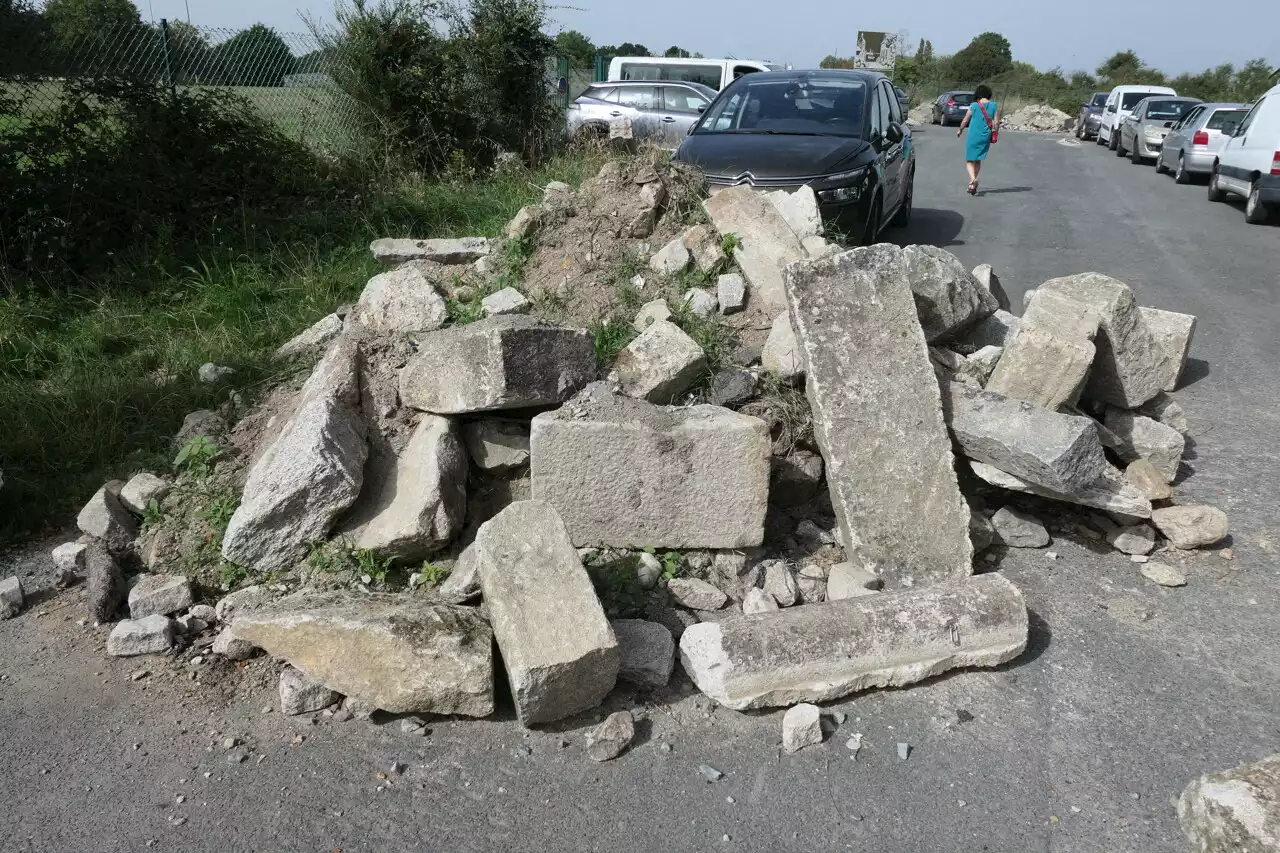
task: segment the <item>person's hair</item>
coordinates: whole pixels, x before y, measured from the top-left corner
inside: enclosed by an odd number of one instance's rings
[[[984,84],[978,86],[975,91],[975,98],[980,100],[983,99],[993,99],[993,90],[988,86]]]

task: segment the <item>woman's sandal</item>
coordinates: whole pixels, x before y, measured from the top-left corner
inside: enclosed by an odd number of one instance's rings
[[[969,184],[967,190],[968,194],[972,195],[976,195],[977,190],[978,186],[978,182],[974,181]]]

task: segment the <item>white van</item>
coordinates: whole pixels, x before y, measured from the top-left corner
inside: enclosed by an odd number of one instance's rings
[[[1111,151],[1116,151],[1120,139],[1119,128],[1124,118],[1132,113],[1135,106],[1142,100],[1152,95],[1160,95],[1177,96],[1174,89],[1162,86],[1136,85],[1123,85],[1114,87],[1109,94],[1101,116],[1096,141],[1098,145],[1107,145]]]
[[[1228,140],[1218,154],[1211,173],[1208,194],[1209,201],[1223,201],[1230,192],[1246,199],[1245,220],[1252,224],[1264,223],[1272,214],[1280,214],[1280,85],[1276,85],[1263,95],[1235,127],[1225,126],[1223,132],[1230,131]]]
[[[698,83],[719,91],[742,75],[756,72],[785,70],[784,66],[762,61],[725,59],[644,57],[614,57],[610,63],[608,81],[658,81],[665,80]]]

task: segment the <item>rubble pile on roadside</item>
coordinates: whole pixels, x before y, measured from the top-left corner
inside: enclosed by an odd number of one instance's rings
[[[1157,550],[1211,547],[1226,536],[1226,516],[1212,507],[1178,505],[1174,484],[1185,449],[1187,424],[1171,396],[1187,360],[1195,318],[1139,306],[1126,284],[1094,272],[1047,281],[1028,295],[1020,318],[989,267],[967,271],[952,254],[931,247],[882,245],[842,252],[823,237],[816,201],[807,187],[794,194],[725,190],[708,199],[703,222],[669,221],[664,174],[638,182],[636,164],[611,165],[595,180],[626,186],[612,216],[597,194],[588,204],[566,186],[548,189],[548,208],[521,211],[504,240],[377,240],[373,252],[389,269],[372,279],[356,304],[322,320],[280,351],[305,367],[301,385],[282,385],[231,431],[215,415],[196,413],[183,428],[183,474],[175,481],[144,473],[102,486],[78,516],[82,539],[59,547],[53,557],[64,582],[84,577],[89,619],[112,623],[107,651],[114,655],[160,654],[185,647],[241,659],[263,652],[288,663],[280,684],[282,706],[302,713],[346,700],[346,708],[483,717],[495,712],[495,679],[503,667],[520,721],[527,727],[597,708],[621,680],[648,690],[662,689],[677,665],[712,699],[731,709],[828,701],[868,688],[907,685],[953,668],[994,666],[1016,658],[1028,645],[1028,614],[1020,592],[1006,577],[983,567],[1007,548],[1044,547],[1065,528],[1143,562],[1141,569],[1158,584],[1186,581],[1149,555]],[[512,240],[532,241],[536,258],[579,228],[579,216],[633,240],[671,234],[645,257],[646,293],[661,294],[689,281],[696,268],[707,286],[655,300],[636,312],[636,336],[602,364],[598,328],[550,321],[544,296],[525,294],[495,262]],[[739,347],[714,370],[694,333],[746,307],[762,320],[763,348]],[[629,741],[632,721],[610,718],[589,739],[592,758],[620,755]],[[571,315],[576,288],[617,287],[580,268],[551,304],[558,316]],[[214,578],[182,573],[213,548],[221,558],[220,592]],[[5,612],[21,608],[21,589],[2,587]],[[471,287],[479,310],[459,312],[459,288]],[[795,743],[804,745],[805,720],[794,718]]]
[[[1011,130],[1038,132],[1068,132],[1074,128],[1077,119],[1070,115],[1049,105],[1042,104],[1025,106],[1002,118],[1001,126]]]

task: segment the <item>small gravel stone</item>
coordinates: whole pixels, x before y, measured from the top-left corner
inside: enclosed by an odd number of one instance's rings
[[[620,711],[609,715],[600,725],[587,734],[587,754],[593,761],[602,762],[616,758],[626,750],[634,737],[634,720],[628,711]]]
[[[784,715],[782,723],[782,738],[784,751],[794,753],[807,746],[816,745],[822,743],[821,718],[820,711],[816,705],[803,702],[788,709]]]
[[[697,766],[698,773],[709,783],[713,783],[718,781],[723,778],[724,774],[717,769],[704,763]]]
[[[1169,587],[1178,587],[1185,586],[1187,582],[1186,577],[1180,572],[1165,564],[1157,562],[1150,562],[1142,566],[1141,571],[1144,577],[1162,586]]]
[[[898,742],[897,745],[897,753],[900,760],[905,761],[908,759],[911,751],[911,747],[908,743]]]

